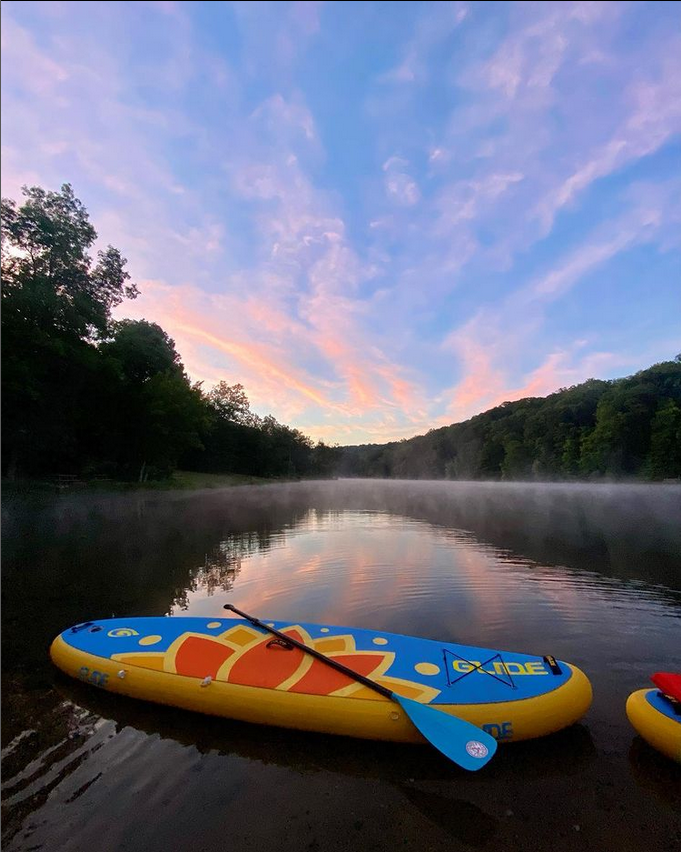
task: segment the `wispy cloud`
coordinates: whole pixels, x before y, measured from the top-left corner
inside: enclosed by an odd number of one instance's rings
[[[385,173],[385,187],[388,198],[400,205],[409,206],[416,204],[420,198],[420,191],[417,184],[407,171],[409,165],[408,161],[396,156],[392,156],[382,165]]]
[[[657,79],[634,82],[628,90],[627,95],[632,107],[611,138],[591,151],[587,160],[540,201],[537,211],[547,232],[551,229],[556,214],[565,206],[571,203],[594,182],[657,150],[676,134],[681,133],[681,37],[670,41]]]
[[[681,273],[676,171],[681,125],[681,45],[673,21],[679,4],[548,3],[468,4],[386,4],[206,4],[160,3],[47,5],[8,2],[2,5],[2,193],[17,197],[23,182],[54,187],[69,179],[89,210],[103,240],[119,245],[143,294],[119,312],[158,321],[176,341],[191,376],[210,384],[220,379],[244,383],[255,407],[327,440],[358,442],[403,438],[522,395],[544,393],[601,371],[605,376],[642,366],[680,332],[674,280]]]
[[[429,5],[428,13],[417,19],[414,34],[403,49],[401,59],[397,65],[380,75],[380,82],[386,84],[401,84],[422,83],[427,80],[427,65],[430,53],[451,35],[454,30],[462,24],[469,14],[469,4],[462,2],[443,2]]]
[[[523,342],[536,338],[546,322],[546,307],[616,256],[653,240],[664,246],[666,232],[676,229],[681,216],[681,182],[674,181],[667,185],[637,186],[630,194],[626,211],[614,221],[601,226],[589,239],[558,261],[554,267],[511,293],[501,301],[480,309],[474,317],[448,334],[443,341],[442,349],[457,353],[464,367],[462,379],[443,396],[448,402],[444,419],[462,419],[488,407],[529,396],[543,395],[598,374],[598,368],[607,374],[614,368],[626,369],[637,362],[630,349],[616,353],[585,349],[588,341],[580,338],[559,349],[549,349],[544,361],[523,376],[520,386],[514,386],[512,376],[518,374],[518,366],[524,359]]]
[[[489,335],[490,318],[484,314],[477,317],[449,338],[448,346],[454,349],[465,364],[465,377],[444,395],[450,400],[438,422],[445,424],[465,419],[483,410],[509,402],[531,397],[543,396],[593,377],[599,377],[612,371],[630,369],[636,360],[630,354],[606,352],[597,350],[585,351],[587,340],[574,340],[564,348],[549,351],[540,364],[526,373],[520,373],[520,382],[514,385],[512,362],[518,359],[518,347],[521,336],[517,333],[505,334],[502,325],[496,325],[497,335]]]

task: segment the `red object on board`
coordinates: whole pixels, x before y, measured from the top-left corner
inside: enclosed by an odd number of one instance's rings
[[[681,702],[681,674],[665,672],[659,672],[651,675],[651,680],[660,691]]]

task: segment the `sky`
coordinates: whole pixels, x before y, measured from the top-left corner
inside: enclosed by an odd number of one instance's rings
[[[400,2],[6,2],[2,3],[2,195],[19,200],[24,183],[54,189],[69,181],[89,211],[101,245],[120,248],[142,295],[118,307],[116,316],[155,321],[173,337],[189,376],[208,389],[220,380],[244,385],[254,412],[271,415],[318,440],[345,445],[403,439],[474,415],[504,401],[547,394],[590,378],[616,378],[671,358],[681,350],[681,2],[404,3]]]

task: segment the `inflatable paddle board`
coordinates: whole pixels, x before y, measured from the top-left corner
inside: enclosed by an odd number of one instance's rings
[[[243,721],[379,740],[424,742],[400,706],[292,645],[288,646],[246,620],[229,618],[152,617],[105,619],[79,624],[62,632],[53,642],[50,651],[53,662],[65,673],[100,688],[128,696]],[[523,740],[555,732],[577,721],[591,705],[591,683],[580,669],[549,656],[543,657],[434,641],[385,632],[327,625],[270,621],[265,623],[397,693],[478,725],[501,742]]]
[[[659,689],[642,689],[631,694],[627,700],[626,711],[630,722],[637,732],[654,748],[681,764],[681,674],[665,673],[656,673],[650,678]]]

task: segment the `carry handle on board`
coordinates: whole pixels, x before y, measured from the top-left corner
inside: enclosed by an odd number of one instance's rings
[[[408,717],[424,738],[451,760],[469,771],[475,771],[481,768],[493,757],[497,747],[496,739],[476,726],[462,719],[400,695],[343,665],[337,661],[249,615],[230,604],[225,604],[224,609],[229,610],[248,621],[255,626],[273,635],[288,645],[296,647],[338,671],[400,705]]]

